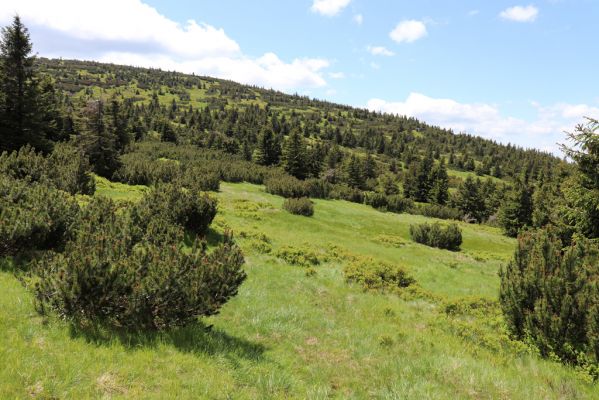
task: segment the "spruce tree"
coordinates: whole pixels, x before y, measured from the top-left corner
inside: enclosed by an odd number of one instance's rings
[[[34,73],[34,57],[31,53],[33,49],[28,30],[23,24],[19,16],[15,16],[11,25],[2,29],[0,41],[0,95],[0,150],[15,150],[26,144],[30,144],[35,147],[42,150],[49,150],[49,144],[40,133],[39,115],[37,104],[39,95],[36,77]]]
[[[482,222],[487,218],[487,214],[484,200],[479,190],[480,184],[480,180],[474,180],[469,175],[458,189],[456,201],[456,207],[462,211],[466,215],[478,222]]]
[[[82,111],[81,132],[79,139],[80,146],[88,157],[96,173],[101,176],[111,178],[113,173],[120,166],[119,155],[117,147],[117,138],[106,124],[104,108],[104,104],[102,100],[90,100]]]
[[[307,166],[306,147],[303,136],[298,129],[294,129],[287,138],[284,145],[283,152],[283,166],[286,172],[299,179],[305,179],[307,175]]]
[[[439,164],[434,167],[431,173],[432,188],[429,193],[429,200],[434,203],[442,205],[446,204],[449,198],[449,194],[448,190],[449,184],[448,176],[444,158],[441,158]]]
[[[276,165],[279,161],[281,151],[279,143],[272,130],[268,128],[264,128],[260,133],[257,140],[257,146],[253,155],[254,160],[257,164],[264,165]]]
[[[356,155],[352,154],[347,163],[346,168],[347,182],[350,187],[356,188],[360,189],[364,187],[364,175],[361,163],[359,159]]]
[[[509,193],[502,205],[499,211],[499,222],[507,236],[516,237],[518,233],[522,228],[532,225],[532,216],[533,212],[532,205],[532,194],[530,189],[522,182],[518,181],[513,189]]]

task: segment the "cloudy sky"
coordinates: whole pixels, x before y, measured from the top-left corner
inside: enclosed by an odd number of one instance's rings
[[[506,142],[553,151],[564,138],[563,130],[570,130],[586,116],[599,117],[599,92],[597,39],[599,35],[599,0],[538,0],[532,3],[500,0],[288,0],[169,0],[20,0],[0,2],[0,23],[6,25],[17,12],[30,29],[35,50],[40,56],[88,59],[140,66],[149,66],[213,76],[381,111],[418,117],[430,123]]]

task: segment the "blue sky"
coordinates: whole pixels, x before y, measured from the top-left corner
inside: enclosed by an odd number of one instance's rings
[[[30,28],[36,51],[43,56],[90,59],[135,65],[159,67],[220,77],[386,112],[413,115],[431,123],[505,142],[555,151],[564,138],[563,130],[570,129],[586,115],[599,117],[598,41],[599,0],[540,0],[533,2],[506,1],[428,0],[417,1],[335,0],[254,1],[224,0],[215,1],[107,0],[101,2],[66,0],[21,0],[12,4],[0,3],[0,22],[5,24],[16,11]]]

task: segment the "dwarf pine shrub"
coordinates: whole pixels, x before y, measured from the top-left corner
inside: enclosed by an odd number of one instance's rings
[[[209,253],[203,246],[195,244],[190,252],[183,252],[180,247],[183,237],[182,227],[152,221],[148,226],[152,229],[160,229],[160,240],[149,240],[145,237],[140,238],[135,235],[132,222],[126,213],[118,212],[114,203],[106,198],[97,198],[92,200],[81,215],[75,237],[62,253],[50,253],[34,263],[34,271],[39,275],[35,288],[38,309],[43,312],[50,308],[63,317],[79,324],[99,323],[114,328],[157,330],[186,325],[199,317],[215,314],[225,302],[237,293],[238,288],[246,276],[241,267],[244,261],[241,251],[232,241],[230,235],[226,234],[223,243]]]
[[[369,258],[360,258],[347,264],[344,269],[344,274],[347,281],[352,283],[356,283],[366,289],[372,289],[379,290],[405,288],[415,283],[415,281],[406,271],[402,266],[379,261]]]
[[[500,272],[501,283],[499,300],[510,331],[516,338],[532,342],[544,356],[555,356],[568,363],[588,368],[595,377],[599,376],[599,279],[599,248],[586,238],[574,237],[570,246],[565,247],[557,234],[546,230],[524,232],[518,239],[518,246],[513,259]]]
[[[309,216],[307,217],[314,215],[314,207],[312,202],[309,198],[303,197],[301,198],[291,198],[285,199],[283,204],[283,208],[289,212],[296,215]]]
[[[462,242],[462,236],[461,231],[456,223],[444,226],[438,223],[430,224],[426,223],[414,225],[410,225],[410,234],[413,240],[418,243],[424,244],[428,246],[451,250],[454,251],[458,251]]]

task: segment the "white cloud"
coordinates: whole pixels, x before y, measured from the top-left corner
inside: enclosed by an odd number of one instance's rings
[[[354,14],[353,20],[356,24],[361,25],[363,24],[363,21],[364,19],[362,14],[356,14],[355,16]]]
[[[572,130],[577,123],[583,122],[583,116],[599,116],[599,107],[582,104],[577,105],[562,103],[546,106],[542,106],[536,103],[531,103],[536,115],[532,121],[503,115],[497,106],[483,103],[461,103],[451,99],[432,98],[419,93],[411,93],[405,101],[391,102],[379,99],[372,99],[368,101],[367,108],[371,110],[394,114],[412,116],[420,119],[425,122],[454,130],[456,132],[463,132],[478,135],[505,143],[510,142],[521,146],[537,148],[559,154],[557,143],[563,143],[565,139],[564,131]]]
[[[534,22],[537,17],[539,12],[538,8],[532,5],[526,6],[516,6],[508,8],[504,10],[499,14],[501,18],[512,21],[519,22]]]
[[[344,8],[348,6],[351,0],[313,0],[313,3],[311,7],[311,11],[325,16],[334,16],[341,12]]]
[[[372,62],[371,61],[370,66],[371,68],[377,70],[381,69],[380,68],[380,65],[378,63]]]
[[[287,91],[327,85],[322,72],[330,65],[328,61],[321,59],[299,58],[289,62],[282,61],[274,53],[267,53],[257,58],[245,55],[237,42],[228,36],[223,29],[191,20],[182,25],[162,15],[154,8],[138,0],[106,0],[99,2],[72,0],[22,0],[11,5],[0,1],[0,23],[7,24],[17,12],[31,31],[34,45],[42,56],[88,59],[141,66],[148,66],[218,77]],[[59,40],[46,39],[46,36],[57,36]],[[36,46],[37,38],[45,47]]]
[[[369,53],[373,55],[384,56],[393,56],[394,54],[393,52],[389,50],[382,46],[368,46],[367,49]]]
[[[344,79],[346,77],[345,73],[341,72],[330,72],[329,75],[332,79]]]
[[[404,20],[399,23],[390,33],[389,35],[391,39],[398,43],[411,43],[427,35],[427,30],[426,25],[422,21],[412,20]]]

